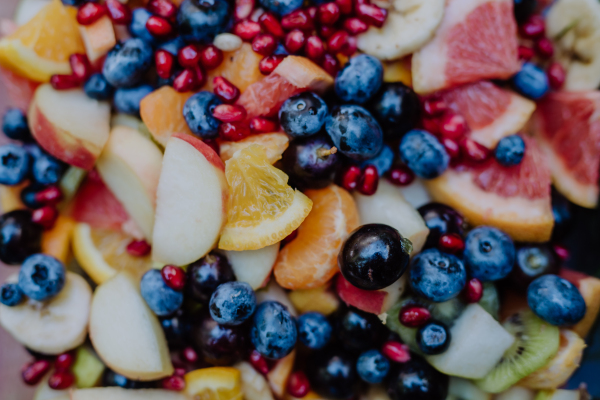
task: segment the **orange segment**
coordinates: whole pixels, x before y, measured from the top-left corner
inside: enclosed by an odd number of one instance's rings
[[[239,150],[248,147],[253,144],[258,144],[264,147],[266,152],[267,158],[272,165],[282,157],[283,152],[287,149],[289,142],[288,136],[282,133],[268,133],[266,134],[253,135],[251,136],[236,142],[231,142],[225,141],[220,143],[220,156],[223,162],[225,162],[231,158]]]
[[[359,226],[358,212],[353,197],[346,191],[334,184],[324,189],[306,191],[306,195],[313,201],[313,209],[298,229],[298,236],[281,250],[274,268],[274,274],[277,281],[282,287],[294,290],[314,288],[324,284],[338,272],[337,257],[343,242],[350,232]]]
[[[262,56],[252,50],[252,46],[248,43],[244,43],[238,50],[224,53],[224,60],[219,67],[209,72],[207,83],[203,89],[213,91],[213,79],[217,76],[221,76],[227,79],[239,89],[243,93],[247,87],[263,78],[258,66]]]
[[[174,133],[183,133],[192,134],[183,116],[183,108],[185,103],[192,94],[191,92],[183,93],[176,92],[171,86],[164,86],[143,98],[140,104],[140,111],[141,117],[154,139],[164,147],[170,137]]]
[[[72,232],[75,225],[75,221],[68,217],[61,215],[60,214],[52,229],[43,233],[41,247],[42,253],[50,255],[58,259],[66,264],[68,261],[70,253],[70,245]]]

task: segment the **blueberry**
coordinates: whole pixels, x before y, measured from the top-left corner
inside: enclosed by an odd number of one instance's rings
[[[317,135],[309,137],[293,140],[283,154],[282,163],[283,167],[282,170],[289,176],[291,184],[302,189],[318,189],[326,187],[331,183],[335,170],[339,164],[340,158],[337,153],[330,154],[333,144],[328,136],[321,135]]]
[[[493,281],[501,279],[505,277],[511,272],[515,259],[515,247],[510,237],[503,232],[495,228],[486,226],[481,226],[472,230],[467,236],[465,240],[465,249],[463,255],[465,265],[470,275],[482,281]]]
[[[6,306],[13,307],[19,305],[24,299],[24,295],[22,291],[16,283],[4,283],[0,288],[0,303]]]
[[[49,299],[57,295],[61,291],[64,286],[66,277],[66,271],[64,265],[58,260],[48,255],[42,254],[34,254],[26,259],[23,263],[19,272],[18,281],[19,287],[23,293],[33,300],[42,301]]]
[[[159,48],[157,49],[164,50],[170,53],[174,56],[177,56],[180,49],[187,45],[186,44],[185,42],[181,37],[177,36],[177,37],[161,44],[157,47]]]
[[[279,111],[279,117],[281,128],[288,134],[294,138],[313,135],[319,132],[323,126],[328,112],[327,104],[316,94],[309,92],[304,92],[297,95],[292,96],[284,102]]]
[[[422,130],[412,130],[405,134],[401,141],[399,148],[400,156],[401,160],[419,177],[425,179],[431,179],[437,177],[443,173],[448,167],[450,159],[444,147],[434,135]]]
[[[111,370],[107,368],[104,372],[102,379],[102,386],[107,387],[120,387],[126,389],[140,389],[151,388],[154,386],[154,382],[150,382],[138,381],[130,379]]]
[[[550,324],[560,326],[573,325],[579,322],[586,315],[586,305],[582,296],[576,286],[566,280],[555,275],[545,275],[538,278],[531,283],[527,290],[527,298],[528,304],[531,309],[536,315]]]
[[[63,4],[69,6],[73,6],[77,7],[81,5],[86,1],[84,0],[61,0]]]
[[[435,369],[422,359],[417,357],[411,357],[410,361],[400,364],[390,375],[388,382],[388,393],[392,400],[445,400],[448,393],[449,377],[445,375]]]
[[[554,220],[554,225],[552,233],[552,242],[556,242],[563,238],[569,232],[572,225],[572,208],[571,204],[564,196],[554,189],[552,189],[552,209]]]
[[[152,311],[158,316],[167,316],[172,314],[180,308],[183,302],[183,293],[175,290],[169,287],[162,278],[161,271],[156,269],[152,269],[145,273],[141,280],[140,287],[142,296]]]
[[[132,20],[129,27],[130,32],[133,36],[142,40],[152,46],[156,44],[157,40],[146,28],[146,24],[148,20],[152,15],[151,13],[144,8],[137,8],[132,11]]]
[[[31,212],[27,210],[15,210],[4,214],[0,219],[0,261],[10,265],[20,264],[28,257],[41,251],[41,239],[43,230],[42,226],[31,221]]]
[[[140,86],[129,88],[119,88],[115,91],[114,100],[114,106],[118,112],[138,116],[140,112],[140,103],[144,97],[152,93],[153,89],[151,85],[140,85]]]
[[[190,335],[191,327],[191,319],[182,310],[178,310],[174,315],[162,318],[160,320],[161,325],[170,349],[178,349],[187,345],[187,341]]]
[[[103,101],[111,99],[114,91],[114,88],[111,86],[103,75],[99,73],[95,73],[85,83],[83,88],[86,95],[91,98],[96,100]]]
[[[113,86],[118,88],[135,86],[143,79],[144,75],[151,65],[153,61],[153,52],[152,47],[141,39],[137,38],[131,38],[123,43],[119,43],[107,54],[103,67],[102,72],[107,81]]]
[[[407,132],[415,128],[420,119],[421,108],[419,99],[415,92],[409,87],[398,81],[393,83],[384,83],[379,91],[374,98],[371,104],[372,113],[379,122],[386,137],[390,139],[396,139],[400,138]]]
[[[357,161],[373,158],[380,152],[383,147],[383,135],[380,126],[370,113],[362,107],[355,105],[342,105],[334,108],[326,120],[326,131],[339,151],[346,156]]]
[[[378,155],[371,159],[363,161],[360,165],[362,169],[368,165],[374,165],[380,177],[384,175],[390,169],[393,164],[394,158],[394,152],[389,146],[384,144],[383,148]]]
[[[509,276],[512,283],[518,288],[525,289],[532,281],[540,276],[548,274],[557,274],[560,267],[559,259],[552,246],[547,243],[536,244],[521,244],[516,246],[516,252],[515,263],[512,271]]]
[[[190,97],[186,102],[183,109],[183,115],[190,130],[195,134],[199,136],[203,139],[211,139],[218,136],[218,130],[220,125],[220,121],[213,117],[212,112],[216,106],[222,104],[221,100],[217,96],[210,92],[206,91],[202,91]]]
[[[24,147],[14,144],[7,144],[0,147],[0,184],[12,186],[22,183],[27,177],[30,171],[31,163],[30,155]]]
[[[298,338],[306,347],[313,349],[321,349],[328,343],[331,338],[332,331],[332,327],[326,317],[316,312],[311,312],[301,315],[298,319]]]
[[[513,7],[514,15],[516,20],[519,25],[527,21],[527,20],[534,12],[537,6],[537,0],[514,0],[513,5],[514,3],[514,9]]]
[[[511,135],[501,139],[498,143],[495,149],[495,159],[502,165],[508,167],[520,164],[525,154],[525,141],[518,135]]]
[[[350,59],[338,73],[335,79],[334,89],[336,94],[342,101],[362,104],[371,99],[381,86],[383,79],[383,67],[380,61],[371,55],[361,54]]]
[[[279,359],[284,357],[292,351],[296,343],[297,337],[297,333],[296,322],[285,306],[278,302],[272,301],[266,301],[259,305],[254,315],[251,330],[251,340],[257,351],[265,357],[273,359]]]
[[[422,206],[418,210],[429,230],[429,232],[425,246],[426,248],[433,247],[437,247],[441,236],[448,233],[454,233],[460,236],[463,236],[465,224],[466,225],[464,217],[459,212],[444,204],[432,202]]]
[[[67,169],[67,165],[63,162],[43,151],[39,151],[33,162],[32,173],[34,180],[38,183],[44,185],[50,185],[58,183]]]
[[[377,316],[373,314],[368,313],[352,308],[342,307],[333,316],[333,321],[335,332],[335,336],[341,343],[345,350],[352,352],[360,352],[376,346],[385,339],[387,331]]]
[[[187,267],[187,291],[194,300],[204,303],[208,303],[211,297],[212,293],[216,290],[219,285],[235,280],[235,276],[233,272],[232,268],[227,259],[224,255],[212,252],[199,260],[194,262]]]
[[[284,56],[290,55],[290,54],[283,44],[279,43],[276,49],[273,53],[275,55],[286,55]]]
[[[457,296],[464,287],[467,279],[467,274],[465,266],[462,261],[453,255],[440,252],[438,249],[432,248],[426,250],[415,256],[411,262],[410,269],[410,285],[414,292],[426,299],[435,302],[443,302],[451,299]]]
[[[366,290],[377,290],[382,289],[394,283],[403,274],[407,267],[412,249],[412,245],[408,239],[403,238],[397,230],[387,225],[381,224],[366,224],[353,231],[343,244],[338,256],[338,264],[345,279],[358,288]]]
[[[416,340],[420,350],[427,355],[435,355],[440,354],[446,351],[450,344],[451,338],[450,330],[444,323],[437,321],[431,321],[419,328],[416,335]]]
[[[4,133],[8,138],[21,141],[31,141],[32,137],[29,128],[26,115],[19,109],[16,108],[12,108],[7,110],[3,117],[2,124],[2,129]]]
[[[549,82],[546,74],[542,69],[531,63],[525,62],[520,71],[515,74],[512,79],[513,85],[518,92],[523,95],[534,100],[540,99],[542,97],[549,91]]]
[[[356,369],[361,379],[366,382],[372,384],[381,383],[388,373],[389,373],[390,365],[389,361],[377,350],[370,350],[361,354],[358,359],[356,365]]]
[[[256,308],[256,298],[253,290],[249,284],[245,282],[236,282],[238,281],[221,284],[212,295],[210,300],[209,307],[211,316],[217,323],[228,326],[233,326],[241,324],[248,319],[252,315]]]
[[[181,3],[177,17],[177,22],[182,38],[187,41],[197,41],[202,42],[211,40],[216,35],[225,31],[229,25],[230,19],[230,11],[228,2],[225,0],[185,0]]]
[[[279,16],[282,16],[291,12],[299,8],[303,5],[303,0],[258,0],[261,6]]]
[[[355,358],[340,349],[333,349],[323,352],[314,352],[307,365],[311,366],[306,371],[313,390],[325,398],[338,399],[349,399],[355,394],[356,376],[356,363]]]
[[[204,313],[200,317],[199,321],[192,328],[191,335],[191,340],[193,345],[202,355],[205,361],[214,365],[230,365],[242,357],[248,349],[246,324],[235,326],[222,326],[212,319],[208,313]]]

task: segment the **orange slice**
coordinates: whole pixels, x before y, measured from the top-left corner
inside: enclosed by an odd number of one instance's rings
[[[265,149],[267,157],[270,163],[273,164],[281,158],[283,153],[287,148],[289,144],[289,140],[288,136],[282,133],[270,133],[266,134],[253,135],[251,136],[236,142],[231,142],[225,141],[220,143],[220,156],[223,162],[225,162],[231,158],[236,152],[253,144],[257,144],[262,145]]]
[[[240,373],[237,369],[230,367],[212,367],[195,370],[190,372],[185,375],[186,388],[185,390],[188,396],[192,397],[199,400],[242,400],[243,397],[241,389],[241,377]]]

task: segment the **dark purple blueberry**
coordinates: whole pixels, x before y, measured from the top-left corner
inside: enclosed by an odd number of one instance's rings
[[[363,104],[372,98],[382,85],[383,79],[383,67],[381,61],[375,57],[365,54],[361,54],[351,58],[339,72],[336,77],[334,87],[336,95],[343,101],[358,104]]]
[[[436,355],[445,352],[449,346],[451,341],[450,329],[444,323],[437,321],[431,321],[417,329],[416,340],[419,348],[424,354],[431,355]]]
[[[399,148],[400,159],[419,177],[425,179],[432,179],[442,174],[448,167],[450,158],[445,148],[435,136],[424,130],[413,129],[404,135],[400,143]]]
[[[529,284],[538,277],[547,274],[557,274],[560,267],[559,259],[552,246],[548,243],[533,244],[517,244],[516,251],[515,263],[512,271],[509,276],[512,283],[522,289],[526,289]]]
[[[356,161],[363,161],[374,157],[378,155],[383,147],[383,134],[381,128],[375,118],[367,110],[360,106],[356,105],[341,105],[333,108],[329,116],[327,117],[325,127],[329,136],[339,151],[346,156]]]
[[[35,209],[39,208],[43,206],[43,204],[37,201],[36,197],[39,192],[47,187],[47,186],[35,182],[30,184],[21,190],[20,195],[21,200],[28,208]]]
[[[209,313],[204,313],[199,321],[192,327],[191,336],[191,341],[194,346],[202,355],[205,361],[214,365],[229,365],[240,359],[246,351],[248,347],[248,328],[244,325],[232,327],[227,327],[220,325],[210,317]]]
[[[335,335],[332,335],[337,338],[345,349],[352,352],[358,352],[363,351],[378,345],[387,335],[387,330],[376,315],[368,313],[352,308],[342,307],[332,316]]]
[[[138,381],[130,379],[111,370],[107,368],[104,372],[102,379],[102,386],[113,387],[120,387],[126,389],[139,389],[152,388],[156,387],[155,382],[146,382]]]
[[[160,321],[162,327],[170,349],[178,349],[186,346],[189,338],[191,327],[191,318],[181,310],[177,310],[173,316],[161,318]]]
[[[433,302],[444,302],[455,297],[459,294],[466,284],[467,278],[467,272],[462,261],[453,255],[441,252],[437,249],[431,248],[420,253],[412,259],[410,267],[410,286],[418,295]]]
[[[194,262],[187,267],[187,291],[194,300],[204,303],[208,303],[213,293],[217,288],[221,284],[235,280],[235,276],[226,256],[215,252],[212,252],[199,260]]]
[[[311,92],[304,92],[291,97],[284,102],[279,111],[280,126],[286,133],[294,138],[306,137],[318,133],[324,125],[328,110],[327,104],[317,95]]]
[[[464,263],[470,276],[478,279],[483,282],[499,280],[507,276],[513,268],[515,260],[515,247],[513,242],[509,236],[505,233],[496,228],[488,226],[479,226],[469,232],[465,239],[465,249],[463,253]]]
[[[297,332],[296,321],[285,306],[278,302],[274,301],[265,301],[258,306],[252,320],[251,333],[251,341],[257,351],[265,357],[272,359],[280,359],[286,356],[294,349],[297,339]]]
[[[180,308],[183,303],[183,293],[173,289],[167,285],[163,278],[160,270],[152,269],[145,273],[141,280],[140,285],[141,294],[147,304],[156,315],[161,317],[171,315]]]
[[[529,286],[527,292],[527,298],[528,304],[532,311],[539,317],[552,325],[561,326],[570,326],[575,324],[582,320],[586,312],[586,304],[581,294],[576,286],[566,280],[555,275],[544,275],[533,281]]]
[[[560,240],[565,237],[572,225],[572,216],[571,203],[561,194],[557,191],[553,189],[552,192],[552,210],[554,218],[554,225],[552,233],[552,241]]]
[[[325,136],[318,135],[306,138],[300,138],[292,141],[289,146],[283,154],[282,164],[283,170],[290,178],[290,183],[295,186],[302,189],[319,189],[328,186],[331,182],[336,169],[340,160],[338,153],[330,154],[333,144],[329,138]]]
[[[32,140],[31,132],[30,132],[25,113],[19,109],[15,108],[10,108],[5,113],[2,120],[2,129],[5,135],[9,138],[15,140],[23,141],[23,142]]]
[[[514,134],[516,135],[510,135],[503,138],[499,141],[495,149],[495,159],[502,165],[508,167],[515,166],[520,164],[525,154],[526,148],[525,143],[521,136]]]
[[[41,252],[41,239],[43,230],[42,226],[31,221],[31,212],[27,210],[16,210],[5,214],[0,217],[0,261],[10,265],[21,264],[28,256]]]
[[[4,185],[13,186],[22,183],[29,175],[31,167],[31,158],[27,150],[23,146],[11,143],[0,146],[0,184]]]
[[[349,399],[353,397],[355,393],[355,389],[358,379],[355,367],[356,363],[356,358],[341,349],[332,349],[325,351],[314,352],[311,357],[307,365],[310,366],[306,371],[313,390],[324,397],[334,399]]]
[[[211,39],[218,34],[223,32],[227,29],[230,19],[230,8],[229,3],[225,0],[185,0],[181,3],[177,17],[177,21],[179,32],[185,41],[203,42]]]
[[[378,350],[372,349],[361,354],[357,361],[356,367],[358,374],[363,381],[373,384],[377,384],[382,382],[389,372],[390,367],[390,363],[386,357]]]
[[[143,98],[152,93],[153,87],[145,84],[128,88],[118,88],[115,92],[113,102],[114,106],[118,112],[135,116],[139,116],[140,112],[140,104]]]
[[[153,61],[153,51],[151,46],[140,38],[132,38],[122,43],[118,43],[108,54],[104,63],[102,71],[103,75],[110,85],[118,88],[125,87],[132,87],[140,83]]]
[[[244,282],[233,281],[221,284],[212,294],[209,305],[209,310],[212,318],[220,324],[228,326],[236,326],[241,324],[251,317],[256,308],[256,297],[252,288],[248,283]]]
[[[24,295],[22,291],[16,283],[4,283],[0,288],[0,303],[10,307],[13,307],[20,304],[24,299]]]
[[[373,114],[380,124],[386,137],[390,139],[396,139],[400,138],[407,132],[415,128],[420,119],[420,114],[421,108],[419,99],[415,92],[409,87],[398,81],[393,83],[384,83],[381,89],[374,99],[371,108]]]
[[[449,377],[436,370],[426,362],[420,358],[413,356],[410,361],[397,365],[390,375],[388,382],[388,393],[392,400],[445,400],[448,393]]]
[[[464,217],[459,212],[448,206],[440,203],[428,203],[428,204],[421,206],[418,210],[425,222],[429,230],[429,234],[426,241],[425,246],[426,248],[438,246],[439,240],[442,235],[450,233],[455,233],[462,236],[466,225]]]
[[[19,272],[18,283],[20,289],[26,296],[34,300],[41,301],[47,300],[55,296],[61,291],[65,284],[66,278],[66,269],[62,262],[48,255],[42,254],[34,254],[26,259],[23,263]]]

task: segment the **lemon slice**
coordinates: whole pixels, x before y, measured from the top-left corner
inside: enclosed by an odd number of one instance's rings
[[[256,250],[279,242],[296,229],[304,220],[312,208],[312,201],[298,190],[294,190],[287,184],[288,176],[280,170],[270,164],[263,146],[253,144],[236,152],[226,163],[226,178],[230,188],[230,194],[228,204],[228,220],[222,232],[218,248],[225,250]]]
[[[230,367],[212,367],[200,369],[190,372],[185,375],[186,389],[186,393],[195,400],[243,400],[241,388],[241,374],[237,369]]]

